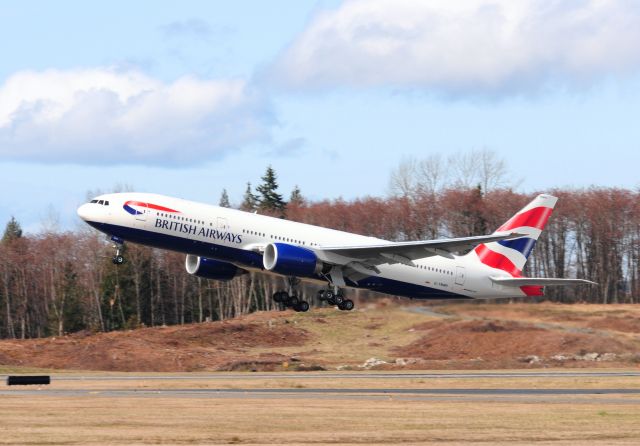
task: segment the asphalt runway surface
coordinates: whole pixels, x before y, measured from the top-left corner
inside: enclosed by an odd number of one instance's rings
[[[640,388],[535,388],[531,387],[515,388],[429,388],[428,381],[416,388],[297,388],[162,388],[159,382],[157,388],[107,389],[66,388],[62,389],[45,386],[35,387],[21,386],[0,388],[0,396],[101,397],[124,398],[128,397],[147,398],[210,398],[261,399],[329,399],[386,400],[391,399],[408,400],[461,401],[499,401],[539,403],[593,403],[594,398],[605,404],[640,404]],[[392,380],[407,379],[461,379],[512,378],[526,380],[532,378],[597,378],[640,377],[640,372],[626,371],[536,371],[532,372],[412,373],[295,373],[235,373],[180,375],[171,374],[135,375],[52,375],[52,385],[57,381],[150,381],[257,379],[269,380],[296,379],[388,379]]]
[[[315,373],[311,372],[299,373],[294,372],[288,373],[257,373],[253,372],[243,373],[189,374],[120,374],[101,375],[99,374],[83,375],[79,373],[71,375],[59,374],[61,375],[51,374],[52,382],[57,381],[127,381],[150,380],[199,380],[274,379],[407,379],[480,379],[493,378],[497,379],[510,378],[587,378],[592,377],[596,378],[617,377],[640,377],[640,372],[628,371],[537,371],[527,372],[485,372],[453,373],[449,372],[417,373],[369,372],[352,372],[348,373],[332,372]],[[5,379],[7,375],[0,375],[0,379]]]

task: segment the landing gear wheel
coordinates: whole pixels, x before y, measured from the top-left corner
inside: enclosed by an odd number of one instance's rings
[[[273,294],[273,298],[274,302],[278,303],[282,303],[286,302],[287,297],[288,297],[287,293],[282,291],[278,291]]]
[[[306,312],[309,310],[309,306],[308,302],[304,301],[300,301],[294,308],[296,312]]]
[[[324,297],[324,300],[327,300],[329,303],[334,302],[335,295],[334,291],[330,290],[324,290],[320,292],[323,293]]]
[[[339,306],[339,308],[340,310],[349,311],[353,310],[354,306],[354,302],[353,301],[349,299],[345,299]]]
[[[320,301],[324,301],[327,300],[326,294],[326,290],[319,290],[317,294],[317,296]]]
[[[289,297],[286,301],[286,305],[295,309],[299,303],[300,302],[297,296],[289,296]]]
[[[118,265],[119,265],[123,264],[125,260],[123,256],[118,254],[119,255],[114,256],[112,260],[113,264]]]
[[[342,305],[345,300],[343,295],[340,293],[336,293],[333,299],[338,306]]]

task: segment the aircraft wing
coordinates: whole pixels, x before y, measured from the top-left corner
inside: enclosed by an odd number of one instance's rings
[[[508,286],[561,286],[584,284],[597,285],[597,283],[588,280],[580,279],[550,278],[515,278],[491,277],[490,279],[497,284]]]
[[[392,242],[376,245],[348,246],[322,246],[314,249],[321,252],[342,256],[355,261],[361,261],[375,265],[387,263],[400,263],[413,265],[413,260],[437,255],[453,259],[453,252],[469,249],[479,244],[524,237],[524,234],[509,232],[502,232],[489,235],[434,240],[403,242]]]

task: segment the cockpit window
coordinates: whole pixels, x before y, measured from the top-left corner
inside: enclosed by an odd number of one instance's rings
[[[99,200],[98,203],[98,204],[103,205],[104,203],[104,201],[103,200]]]
[[[104,203],[105,206],[109,206],[109,201],[105,200]]]
[[[93,200],[91,200],[90,203],[96,203],[99,201],[95,199]]]

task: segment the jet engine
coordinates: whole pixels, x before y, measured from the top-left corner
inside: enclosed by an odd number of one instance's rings
[[[227,281],[246,273],[248,272],[230,263],[189,254],[186,257],[185,265],[188,273],[199,277],[222,281]]]
[[[271,243],[266,246],[263,255],[263,265],[266,270],[288,276],[313,276],[323,270],[323,264],[312,250],[297,246],[281,243]]]

